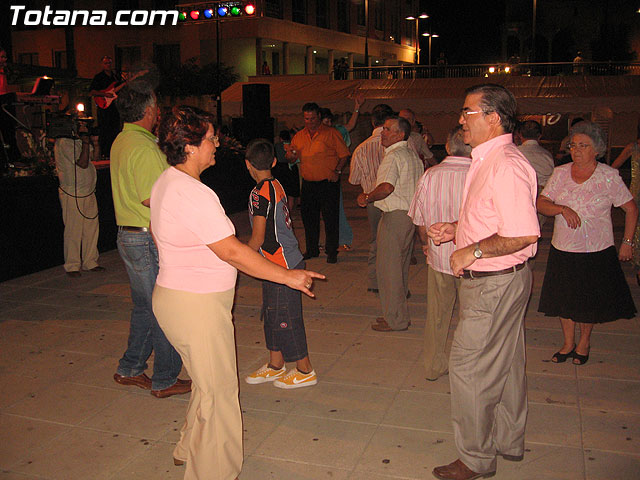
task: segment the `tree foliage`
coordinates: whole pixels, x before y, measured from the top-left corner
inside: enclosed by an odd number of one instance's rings
[[[184,64],[179,67],[165,70],[161,72],[160,82],[158,90],[158,94],[169,96],[182,96],[215,95],[218,91],[222,91],[238,80],[238,76],[232,68],[221,63],[218,70],[218,66],[215,62],[200,66],[197,63],[197,59],[194,57],[187,60]]]

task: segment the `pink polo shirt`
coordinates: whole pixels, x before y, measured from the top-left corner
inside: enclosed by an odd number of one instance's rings
[[[513,142],[511,134],[505,134],[492,139],[474,148],[472,152],[472,163],[466,178],[456,237],[456,244],[459,249],[484,239],[496,233],[503,237],[539,236],[540,234],[535,205],[537,192],[536,173],[529,163]],[[537,242],[515,253],[499,257],[478,259],[468,268],[478,271],[492,271],[501,270],[521,263],[534,256],[537,250]]]
[[[236,285],[237,269],[219,258],[207,245],[211,244],[235,234],[235,228],[225,213],[216,194],[208,187],[197,180],[171,166],[161,174],[152,188],[150,200],[151,226],[159,253],[159,272],[156,283],[162,287],[196,293],[206,293],[227,291]]]

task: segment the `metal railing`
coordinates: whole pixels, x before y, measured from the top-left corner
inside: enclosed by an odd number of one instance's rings
[[[497,75],[534,76],[564,76],[577,75],[600,76],[633,75],[640,75],[640,62],[584,62],[580,63],[566,62],[550,62],[548,63],[521,63],[512,65],[507,63],[493,64],[459,65],[436,65],[432,66],[418,65],[409,65],[358,67],[340,71],[331,71],[332,78],[336,80],[347,79],[396,79],[489,77]]]

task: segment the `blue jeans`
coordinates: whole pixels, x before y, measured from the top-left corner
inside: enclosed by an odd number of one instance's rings
[[[340,191],[339,218],[339,245],[347,245],[351,246],[353,242],[353,232],[351,228],[345,213],[343,199],[342,190]]]
[[[147,367],[147,361],[152,351],[155,352],[152,390],[163,390],[175,384],[182,367],[182,360],[159,326],[152,310],[152,295],[158,271],[158,251],[149,232],[131,232],[119,229],[117,238],[117,247],[120,255],[124,262],[130,281],[131,294],[133,305],[130,322],[130,330],[127,349],[119,362],[117,373],[123,376],[136,376],[142,374]]]

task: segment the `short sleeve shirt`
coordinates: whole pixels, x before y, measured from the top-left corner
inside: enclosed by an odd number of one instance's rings
[[[332,176],[340,158],[348,157],[350,153],[340,133],[335,128],[326,126],[321,124],[316,132],[311,136],[308,129],[304,128],[295,135],[291,143],[292,147],[299,152],[300,164],[300,172],[304,180],[311,181],[319,181],[326,180]]]
[[[151,195],[151,222],[154,238],[159,251],[159,272],[156,282],[162,287],[196,293],[206,293],[227,291],[235,286],[238,271],[234,267],[220,259],[207,245],[217,242],[235,234],[235,228],[225,213],[216,194],[204,184],[175,168],[171,167],[161,174],[154,186]]]
[[[166,158],[157,145],[157,137],[142,127],[131,123],[125,123],[122,131],[117,137],[112,145],[110,167],[113,199],[117,226],[124,226],[149,227],[149,209],[140,202],[150,198],[152,186],[163,171],[168,168]]]
[[[396,210],[403,210],[408,211],[415,193],[416,187],[419,180],[424,171],[423,165],[415,152],[409,148],[406,141],[400,141],[386,148],[384,158],[378,169],[376,185],[384,183],[388,183],[394,186],[394,191],[385,198],[374,202],[375,206],[384,212],[388,212]]]
[[[250,195],[249,206],[249,213],[252,226],[254,217],[259,216],[266,218],[265,238],[260,251],[265,258],[285,268],[291,269],[298,265],[303,259],[297,240],[294,234],[287,204],[287,197],[281,184],[276,179],[266,179],[255,186]]]
[[[614,244],[611,216],[611,206],[619,207],[634,198],[620,177],[618,170],[598,162],[595,170],[589,179],[580,184],[574,182],[571,176],[571,163],[556,167],[552,175],[541,194],[551,199],[554,203],[567,206],[576,212],[581,220],[581,225],[575,229],[569,228],[566,221],[562,215],[556,215],[552,240],[553,246],[559,250],[578,253],[595,252],[603,250]]]
[[[466,178],[462,205],[456,235],[456,246],[460,249],[496,234],[505,237],[539,236],[539,226],[535,205],[537,194],[536,174],[530,164],[513,143],[511,134],[504,134],[489,140],[472,149],[472,163]],[[537,250],[537,242],[513,254],[490,258],[482,258],[475,261],[471,268],[478,271],[495,271],[509,268],[521,263],[534,256]]]
[[[82,168],[76,165],[76,161],[79,159],[82,149],[82,142],[80,139],[60,138],[56,140],[54,148],[54,154],[60,186],[67,194],[81,196],[89,195],[94,192],[96,184],[96,169],[90,161],[87,168]],[[89,149],[90,156],[93,148],[90,144]]]

